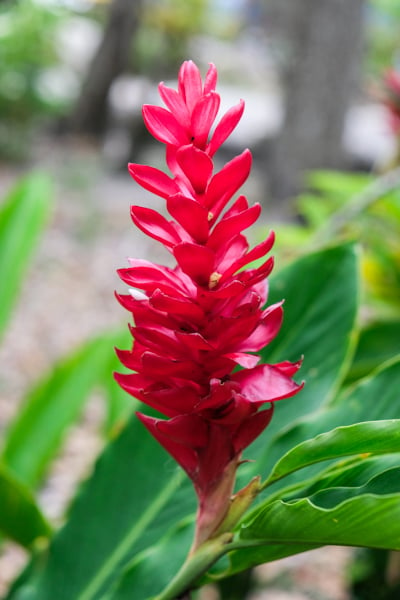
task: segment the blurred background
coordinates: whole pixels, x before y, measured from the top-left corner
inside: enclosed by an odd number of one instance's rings
[[[163,252],[130,224],[129,205],[151,203],[161,209],[160,200],[149,197],[128,177],[127,161],[146,163],[163,169],[164,149],[147,134],[141,119],[142,103],[158,103],[157,84],[161,79],[174,85],[181,61],[193,58],[204,74],[210,61],[217,64],[223,111],[243,98],[247,103],[244,117],[219,158],[221,164],[248,146],[253,152],[254,168],[245,190],[250,201],[263,203],[263,221],[253,235],[258,240],[271,226],[278,230],[278,266],[317,242],[346,237],[359,239],[364,247],[365,298],[362,317],[369,323],[382,316],[399,319],[400,255],[399,139],[400,132],[400,60],[400,2],[396,0],[0,0],[0,169],[1,195],[5,204],[14,187],[25,175],[40,173],[48,182],[49,206],[38,242],[21,261],[30,265],[14,299],[0,353],[0,429],[4,429],[17,413],[20,402],[34,382],[74,348],[111,327],[122,327],[128,318],[113,297],[113,289],[122,289],[114,270],[125,265],[127,255],[164,261]],[[70,425],[63,450],[51,468],[41,500],[50,516],[60,517],[76,485],[103,444],[104,405],[95,392],[74,424]],[[346,568],[349,550],[333,549],[310,559],[299,556],[277,571],[272,567],[260,579],[276,586],[274,600],[314,598],[341,600],[348,597]],[[0,559],[0,590],[4,591],[26,556],[12,544]],[[129,412],[129,399],[119,400],[119,415]]]

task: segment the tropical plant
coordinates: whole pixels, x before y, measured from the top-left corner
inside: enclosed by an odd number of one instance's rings
[[[240,197],[217,223],[217,216],[249,172],[248,152],[228,163],[220,172],[213,173],[212,156],[240,118],[241,105],[227,112],[209,140],[208,135],[218,103],[214,68],[209,71],[205,90],[196,67],[188,63],[182,68],[178,93],[160,88],[168,110],[147,106],[145,116],[149,130],[164,142],[174,179],[151,167],[132,165],[131,172],[140,183],[165,198],[173,221],[168,221],[154,210],[132,207],[132,218],[143,231],[170,247],[181,268],[173,270],[135,259],[120,274],[135,290],[121,301],[135,317],[134,348],[120,353],[126,365],[138,373],[120,378],[124,386],[151,406],[140,409],[144,423],[172,455],[171,459],[135,415],[119,428],[97,460],[92,474],[79,489],[61,528],[55,530],[34,504],[33,493],[22,484],[36,484],[69,416],[76,411],[75,397],[77,381],[89,381],[78,373],[86,360],[92,361],[91,371],[106,371],[107,349],[95,340],[71,364],[70,386],[57,393],[51,380],[33,394],[31,404],[47,414],[43,419],[33,419],[28,408],[10,430],[4,452],[4,485],[13,485],[26,519],[24,528],[9,506],[0,523],[3,532],[32,550],[32,560],[10,588],[7,599],[56,600],[170,600],[190,597],[191,591],[257,565],[318,547],[333,544],[400,550],[400,395],[400,357],[393,352],[376,353],[364,369],[374,368],[349,386],[345,381],[351,368],[360,329],[360,247],[352,241],[339,241],[296,258],[269,278],[269,301],[276,311],[285,297],[285,316],[280,332],[255,297],[248,303],[249,313],[255,315],[252,332],[233,327],[235,345],[244,336],[248,346],[230,347],[224,328],[216,327],[214,361],[220,360],[220,371],[205,371],[215,387],[229,382],[231,400],[217,393],[206,414],[190,392],[190,368],[193,372],[192,391],[200,389],[193,348],[211,352],[212,327],[200,320],[207,296],[215,320],[218,293],[226,303],[224,317],[248,319],[231,287],[262,295],[256,277],[268,274],[271,262],[243,271],[248,259],[268,251],[271,241],[259,243],[255,253],[244,244],[241,230],[256,219],[259,211]],[[206,456],[202,432],[189,427],[194,417],[200,428],[205,424],[209,432],[216,426],[225,440],[244,433],[228,418],[218,423],[216,410],[246,424],[248,403],[254,402],[254,415],[264,399],[276,400],[277,373],[273,373],[272,386],[262,379],[274,363],[282,374],[283,400],[274,403],[274,414],[263,434],[246,436],[255,440],[231,455],[237,477],[237,492],[230,503],[224,492],[216,519],[208,529],[195,520],[196,498],[190,480],[194,482],[200,502],[210,491],[220,494],[225,455],[213,445],[215,457]],[[306,383],[301,392],[292,381],[294,371],[287,360],[296,363],[301,355],[305,355],[300,374]],[[215,268],[235,238],[243,258],[223,261]],[[18,457],[29,431],[25,452],[40,450],[34,465]],[[193,320],[192,327],[168,332],[183,317]],[[57,425],[56,397],[61,397],[63,423]],[[42,442],[43,430],[59,426],[51,440]],[[184,339],[188,342],[186,357],[175,355]],[[160,422],[155,409],[160,409],[170,420]],[[260,353],[263,366],[255,365],[254,352]],[[197,290],[201,302],[185,294]],[[186,558],[196,529],[197,535],[191,554]],[[245,369],[232,371],[232,359]],[[179,419],[175,437],[169,426]],[[207,488],[211,468],[217,475]],[[255,369],[251,391],[245,388]],[[246,448],[243,462],[239,465],[238,454]],[[189,477],[174,463],[174,458],[184,467]],[[178,395],[167,394],[173,383]],[[378,356],[387,360],[376,368]],[[255,348],[258,335],[264,344]],[[68,408],[69,393],[75,407]]]

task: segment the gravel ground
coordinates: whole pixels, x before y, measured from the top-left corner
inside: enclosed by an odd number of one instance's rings
[[[137,188],[127,173],[109,174],[92,148],[68,144],[61,147],[40,147],[37,160],[51,173],[55,188],[53,216],[23,286],[14,314],[0,350],[0,431],[12,419],[25,392],[36,379],[50,367],[53,361],[90,336],[114,325],[123,325],[127,320],[125,311],[119,307],[113,296],[114,288],[121,288],[115,273],[116,267],[125,265],[126,256],[137,256],[163,261],[164,257],[156,246],[131,226],[129,218],[129,204],[147,202],[145,193]],[[325,548],[261,567],[256,570],[257,591],[251,594],[251,600],[346,600],[346,567],[351,551],[343,548]],[[77,481],[85,477],[102,444],[98,431],[102,416],[101,402],[94,395],[79,423],[71,429],[62,452],[53,465],[47,482],[39,497],[45,513],[55,520],[60,518],[73,493]],[[5,593],[10,582],[26,561],[25,553],[14,544],[6,544],[0,559],[0,596]],[[0,170],[2,189],[6,190],[20,172],[4,168]],[[256,174],[247,192],[251,200],[257,200],[261,188]],[[206,594],[209,599],[215,598],[215,593],[209,589]]]

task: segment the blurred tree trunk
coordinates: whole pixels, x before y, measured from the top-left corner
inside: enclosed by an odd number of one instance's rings
[[[112,0],[102,41],[93,59],[79,97],[70,119],[70,128],[74,131],[100,137],[105,130],[108,111],[108,94],[114,79],[127,68],[132,38],[139,23],[142,0]]]
[[[357,79],[361,72],[363,28],[363,10],[364,0],[274,0],[271,5],[273,20],[280,30],[287,48],[288,58],[283,80],[286,94],[285,121],[281,132],[276,140],[272,151],[270,169],[270,189],[272,197],[278,199],[289,198],[298,192],[301,187],[302,174],[305,170],[323,167],[338,168],[344,165],[342,138],[346,114],[356,87]]]

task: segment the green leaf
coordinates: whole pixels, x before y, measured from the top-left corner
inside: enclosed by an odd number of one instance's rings
[[[293,457],[291,450],[296,454],[296,448],[304,449],[303,442],[321,433],[328,432],[323,440],[329,440],[332,428],[373,420],[400,419],[400,397],[398,391],[400,384],[400,358],[387,365],[371,377],[360,382],[352,388],[341,394],[337,400],[314,414],[299,420],[291,427],[276,437],[270,449],[270,468],[273,473],[275,462],[280,460],[286,454]],[[388,456],[375,463],[365,458],[354,465],[335,464],[326,471],[319,472],[318,464],[308,466],[305,471],[292,473],[287,480],[293,485],[298,481],[301,489],[294,492],[294,496],[316,491],[324,487],[340,484],[348,485],[365,482],[366,475],[376,475],[380,471],[399,463],[400,459],[397,454],[395,458]],[[263,549],[237,550],[232,558],[231,568],[217,567],[214,571],[228,575],[257,564],[297,553],[299,550],[294,546],[278,544],[271,549],[271,554],[267,556]],[[284,481],[276,481],[274,485],[276,489],[272,498],[276,498],[277,494],[291,498],[290,486],[283,489]],[[258,510],[257,506],[244,520],[251,517]],[[356,541],[349,544],[357,545]]]
[[[152,597],[161,592],[171,579],[171,574],[177,573],[182,565],[182,553],[181,548],[188,548],[192,540],[193,532],[193,523],[191,519],[180,524],[166,535],[160,542],[137,556],[124,570],[121,578],[117,583],[116,587],[104,596],[101,600],[132,600],[132,596],[139,600]]]
[[[301,417],[328,403],[336,394],[351,361],[356,338],[355,324],[359,297],[357,255],[354,246],[346,244],[308,255],[296,261],[271,278],[271,290],[269,302],[276,302],[283,298],[285,311],[281,333],[262,353],[263,361],[273,363],[288,359],[296,361],[304,354],[304,362],[297,379],[305,379],[305,388],[294,397],[275,403],[274,416],[264,435],[260,436],[246,451],[245,457],[257,461],[241,467],[242,480],[248,481],[251,476],[266,472],[271,466],[271,448],[275,435]],[[274,462],[282,454],[274,455]]]
[[[6,326],[30,260],[35,249],[49,214],[51,191],[50,180],[42,174],[32,174],[24,179],[14,187],[6,199],[0,210],[0,295],[1,299],[0,308],[0,336],[2,335]]]
[[[288,500],[311,496],[321,490],[338,487],[361,487],[374,477],[394,467],[399,467],[400,461],[399,453],[366,457],[362,455],[349,460],[336,462],[310,479],[308,484],[294,489],[292,485],[279,492],[280,499]],[[279,499],[275,493],[268,501]],[[249,513],[246,518],[252,518]]]
[[[138,554],[159,541],[172,525],[181,521],[183,516],[193,514],[195,506],[194,495],[190,483],[138,420],[135,416],[124,430],[112,441],[98,461],[93,475],[83,486],[69,513],[69,520],[55,538],[46,556],[37,563],[37,569],[29,583],[31,600],[88,600],[101,598],[120,575],[123,568]],[[179,550],[184,557],[190,547],[181,545]]]
[[[321,434],[296,446],[286,453],[275,465],[271,473],[263,485],[269,485],[293,472],[315,463],[336,458],[365,453],[370,454],[380,454],[400,452],[400,419],[375,421],[340,427],[326,433]]]
[[[50,535],[51,531],[50,527],[35,502],[28,488],[17,480],[12,474],[4,465],[0,465],[0,529],[1,533],[27,548],[30,548],[38,538],[46,538]]]
[[[400,419],[400,398],[398,392],[400,384],[400,357],[389,363],[368,378],[361,381],[344,391],[328,404],[312,414],[297,420],[289,427],[280,432],[272,441],[263,461],[264,473],[271,471],[275,463],[286,453],[299,444],[322,433],[328,432],[337,427],[354,424],[366,421],[376,421],[386,419]],[[317,467],[308,467],[306,475],[300,475],[300,479],[309,476],[310,471],[314,474]],[[289,477],[291,481],[296,481],[298,478],[296,473]],[[282,482],[275,483],[279,488]]]
[[[3,453],[3,460],[17,475],[21,480],[31,485],[36,485],[40,480],[49,463],[62,443],[66,430],[77,418],[92,389],[106,373],[111,379],[110,359],[113,352],[112,348],[115,334],[106,334],[90,341],[56,364],[52,372],[36,385],[29,393],[21,409],[6,435]]]
[[[281,543],[294,544],[303,543],[320,545],[333,544],[381,548],[400,550],[400,467],[395,467],[376,476],[361,487],[333,488],[322,490],[310,497],[287,502],[277,501],[260,508],[250,521],[243,524],[239,534],[239,540],[255,543]]]
[[[385,361],[388,360],[400,351],[400,321],[385,321],[372,324],[361,332],[353,362],[350,370],[347,376],[347,381],[352,381],[365,376]]]
[[[390,549],[396,550],[400,548],[400,467],[398,466],[376,475],[361,486],[327,488],[307,497],[285,501],[280,500],[260,506],[241,527],[236,545],[243,548],[230,553],[230,568],[219,574],[225,576],[262,563],[268,562],[303,551],[302,547],[315,548],[324,545],[344,545]],[[348,472],[347,481],[351,484],[351,480]]]

